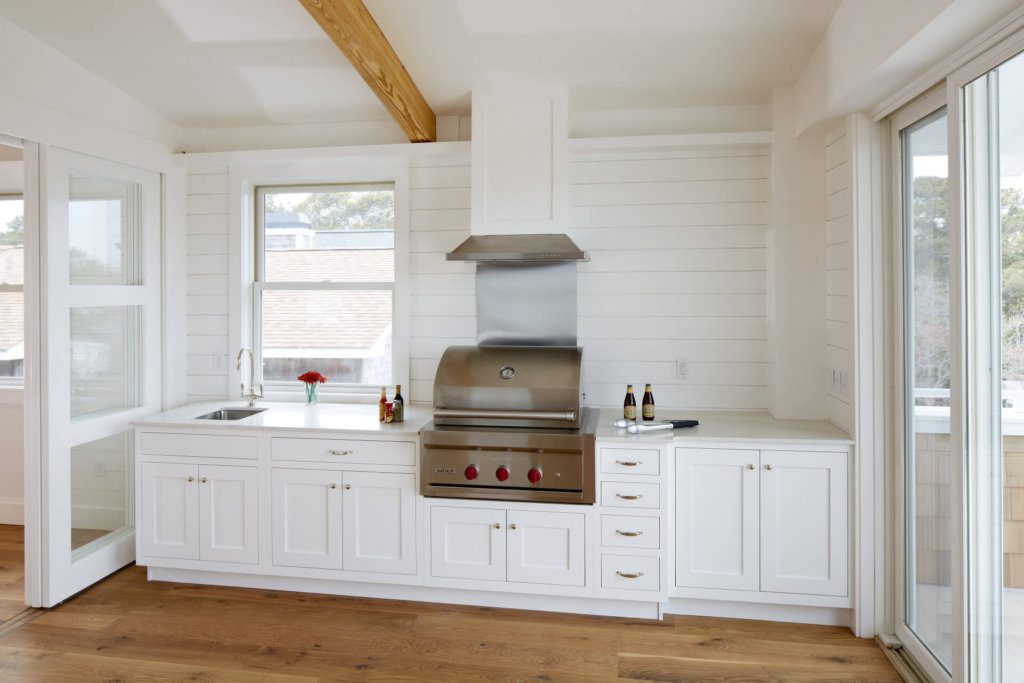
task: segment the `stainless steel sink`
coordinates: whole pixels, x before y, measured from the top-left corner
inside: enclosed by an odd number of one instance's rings
[[[215,420],[237,420],[252,416],[265,411],[267,408],[224,408],[197,417],[196,419]]]

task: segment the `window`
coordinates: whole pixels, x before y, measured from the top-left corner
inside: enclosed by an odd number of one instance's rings
[[[395,283],[395,217],[393,184],[259,187],[256,193],[257,211],[253,326],[255,348],[264,384],[282,383],[294,386],[297,375],[313,369],[328,377],[328,384],[353,387],[392,385],[394,376],[392,351]]]
[[[0,382],[20,382],[24,373],[24,218],[22,196],[0,195]]]

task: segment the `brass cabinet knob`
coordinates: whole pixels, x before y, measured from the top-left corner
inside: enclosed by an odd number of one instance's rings
[[[771,464],[766,464],[765,466],[765,470],[770,471],[774,468],[773,467]]]
[[[501,524],[499,523],[494,523],[493,526],[494,529],[501,529]]]

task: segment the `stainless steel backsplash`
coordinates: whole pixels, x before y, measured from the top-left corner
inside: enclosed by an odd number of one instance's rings
[[[515,263],[496,263],[478,262],[476,272],[477,344],[485,345],[577,346],[577,267],[574,261],[551,263],[523,262]]]

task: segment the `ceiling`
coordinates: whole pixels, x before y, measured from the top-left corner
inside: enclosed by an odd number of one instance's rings
[[[436,114],[468,114],[471,88],[517,82],[569,84],[573,110],[767,103],[773,87],[795,83],[841,0],[460,0],[364,0]],[[386,111],[297,0],[127,0],[0,0],[0,14],[132,95],[183,128],[202,128],[385,119]]]

